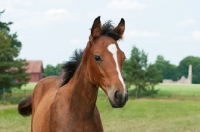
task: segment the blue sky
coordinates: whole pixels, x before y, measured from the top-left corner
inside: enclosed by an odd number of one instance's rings
[[[134,45],[148,54],[149,63],[154,63],[156,59],[157,55],[164,55],[165,60],[169,60],[172,64],[178,65],[183,58],[190,55],[200,57],[200,0],[144,0],[103,0],[99,1],[91,0],[80,1],[76,0],[0,0],[0,11],[5,9],[5,13],[1,16],[0,20],[6,22],[11,21],[14,23],[11,27],[11,32],[17,32],[18,40],[21,41],[23,46],[19,58],[30,60],[42,60],[44,65],[51,64],[55,66],[57,63],[61,63],[69,59],[73,51],[77,48],[85,48],[93,21],[96,17],[101,16],[101,22],[103,23],[108,20],[112,20],[115,26],[118,24],[121,18],[125,18],[126,26],[124,39],[118,42],[121,48],[125,53],[128,59],[130,55],[131,50]]]

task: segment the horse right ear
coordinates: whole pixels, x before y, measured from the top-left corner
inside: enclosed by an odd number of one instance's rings
[[[101,29],[101,25],[100,16],[98,17],[94,20],[93,25],[91,29],[91,34],[89,38],[89,40],[93,40],[100,36]]]

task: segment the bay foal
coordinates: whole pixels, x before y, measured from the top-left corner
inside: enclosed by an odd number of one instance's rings
[[[125,28],[125,22],[122,18],[117,27],[113,27],[110,21],[106,22],[102,27],[99,16],[94,21],[91,29],[91,33],[87,44],[79,64],[75,61],[71,63],[69,62],[63,67],[67,68],[65,70],[64,80],[59,77],[49,77],[45,78],[38,82],[33,91],[32,96],[21,101],[18,106],[19,113],[25,116],[32,114],[32,118],[31,127],[32,132],[102,132],[103,129],[98,109],[96,103],[98,92],[99,87],[104,91],[108,98],[112,107],[116,108],[120,108],[124,106],[128,99],[128,96],[122,76],[122,64],[125,58],[125,53],[118,47],[117,41],[122,38]],[[62,85],[60,88],[60,83]]]

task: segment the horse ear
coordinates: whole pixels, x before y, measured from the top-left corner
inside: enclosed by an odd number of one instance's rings
[[[91,30],[91,34],[89,38],[90,40],[95,39],[100,36],[101,29],[101,25],[100,16],[98,17],[94,20],[93,25]]]
[[[125,21],[122,17],[121,20],[118,25],[118,26],[113,30],[119,34],[121,40],[123,37],[123,36],[125,29]]]

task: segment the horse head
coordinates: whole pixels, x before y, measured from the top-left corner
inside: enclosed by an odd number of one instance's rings
[[[123,51],[119,48],[117,41],[121,39],[122,39],[125,28],[125,22],[123,18],[122,18],[117,27],[114,27],[111,23],[111,21],[106,22],[102,27],[100,20],[100,16],[95,19],[91,29],[91,32],[87,46],[84,52],[83,58],[85,58],[87,62],[87,75],[89,79],[89,81],[95,85],[95,86],[99,87],[105,92],[108,97],[111,104],[113,108],[119,108],[123,107],[126,103],[128,99],[128,94],[122,76],[122,66],[123,62],[125,59],[125,55]]]

